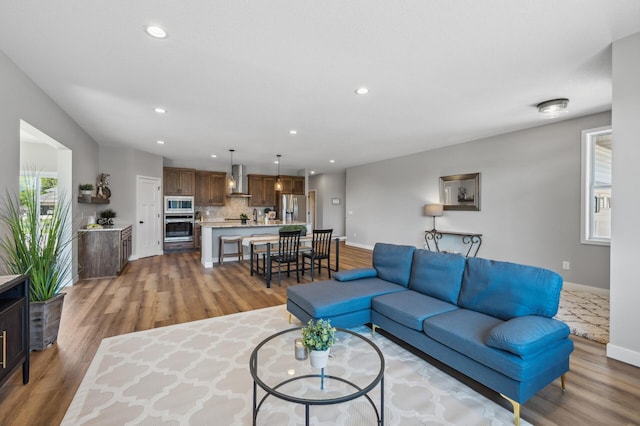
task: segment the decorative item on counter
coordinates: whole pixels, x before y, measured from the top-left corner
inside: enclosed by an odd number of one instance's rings
[[[79,188],[81,195],[85,197],[86,198],[90,198],[92,194],[94,187],[92,184],[81,184],[80,183]]]
[[[113,225],[114,223],[113,219],[116,217],[116,212],[111,209],[106,209],[100,213],[100,219],[98,219],[98,224],[103,225]]]
[[[327,364],[330,348],[335,342],[335,336],[336,328],[332,327],[329,320],[318,319],[315,324],[313,320],[309,320],[307,326],[302,328],[302,343],[310,352],[310,362],[312,367],[317,368],[325,368]]]
[[[110,175],[108,174],[102,173],[98,175],[97,182],[97,197],[105,199],[109,199],[111,195],[111,192],[107,185],[108,185],[108,179]]]
[[[269,214],[271,211],[271,209],[269,208],[264,208],[263,212],[264,214],[264,223],[267,224],[269,223]]]
[[[247,224],[248,216],[247,214],[243,213],[240,214],[241,224]]]

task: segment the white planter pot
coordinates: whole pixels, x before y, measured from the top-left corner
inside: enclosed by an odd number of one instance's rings
[[[309,354],[310,363],[313,368],[325,368],[327,364],[330,350],[330,347],[328,350],[322,351],[311,350]]]

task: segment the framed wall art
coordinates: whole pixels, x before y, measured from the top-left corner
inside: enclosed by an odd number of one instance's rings
[[[480,211],[480,173],[472,173],[470,174],[463,174],[446,176],[440,177],[440,201],[444,206],[444,210],[455,210]]]

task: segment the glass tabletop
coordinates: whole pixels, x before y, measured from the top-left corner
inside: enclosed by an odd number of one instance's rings
[[[331,347],[327,367],[323,369],[311,367],[309,359],[301,360],[296,359],[295,339],[301,338],[301,328],[292,328],[268,337],[255,348],[250,359],[250,372],[255,382],[268,393],[289,401],[314,405],[331,404],[352,400],[367,393],[379,383],[384,374],[384,357],[378,347],[368,339],[357,333],[343,329],[336,329],[336,343]]]

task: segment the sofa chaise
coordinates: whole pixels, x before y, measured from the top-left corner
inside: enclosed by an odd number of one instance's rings
[[[553,271],[524,265],[429,251],[410,246],[376,243],[373,253],[373,267],[336,272],[331,280],[289,287],[287,291],[287,310],[304,323],[312,319],[330,319],[333,326],[348,328],[371,323],[373,331],[380,328],[434,358],[499,393],[513,405],[514,423],[519,424],[521,405],[537,392],[559,377],[564,390],[564,375],[569,369],[569,358],[573,348],[567,324],[552,318],[557,312],[563,279]]]

